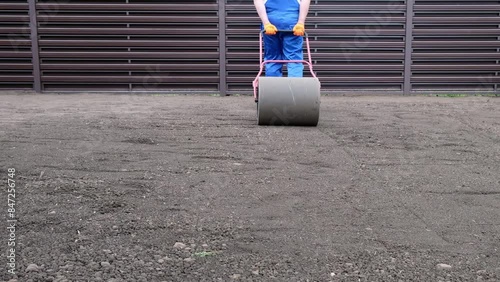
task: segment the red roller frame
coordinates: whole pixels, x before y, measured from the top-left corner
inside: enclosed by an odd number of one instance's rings
[[[258,80],[264,70],[265,65],[268,63],[300,63],[307,64],[311,73],[314,78],[317,78],[313,70],[313,66],[311,57],[310,44],[307,32],[305,34],[305,38],[308,60],[309,61],[303,60],[269,60],[263,61],[263,37],[264,31],[261,31],[259,35],[259,55],[260,69],[256,77],[253,82],[254,98],[257,102],[257,96]],[[288,30],[280,30],[277,32],[292,32],[294,31]]]

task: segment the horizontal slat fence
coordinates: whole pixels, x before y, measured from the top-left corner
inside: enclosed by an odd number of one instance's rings
[[[217,92],[219,84],[218,8],[216,0],[192,1],[188,4],[184,1],[127,0],[87,1],[61,1],[39,0],[37,6],[39,23],[39,39],[43,90],[110,90],[115,91],[204,90]]]
[[[7,0],[0,2],[0,89],[32,89],[44,91],[170,91],[205,92],[226,94],[251,93],[253,80],[259,69],[258,37],[260,22],[251,0],[188,0],[181,1],[137,0]],[[314,69],[321,81],[323,93],[362,92],[413,93],[447,91],[499,93],[500,79],[500,1],[484,0],[313,0],[306,26],[311,42]],[[306,67],[305,75],[310,76]]]
[[[481,92],[498,91],[500,65],[500,1],[482,0],[454,0],[428,1],[416,0],[414,9],[415,13],[413,34],[412,77],[412,90],[442,90],[446,91],[455,90]]]
[[[9,0],[0,2],[0,90],[4,89],[33,89],[32,57],[29,18],[29,8],[26,0]]]

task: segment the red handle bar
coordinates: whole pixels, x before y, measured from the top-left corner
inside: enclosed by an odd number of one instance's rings
[[[258,79],[261,75],[264,69],[266,63],[300,63],[307,64],[309,68],[311,74],[315,79],[317,74],[314,73],[311,55],[309,38],[307,33],[304,34],[305,37],[308,60],[269,60],[263,61],[263,35],[265,31],[263,29],[259,34],[259,55],[260,69],[256,77],[253,82],[254,94],[254,98],[257,99],[257,95]],[[278,30],[278,32],[293,32],[293,30]]]

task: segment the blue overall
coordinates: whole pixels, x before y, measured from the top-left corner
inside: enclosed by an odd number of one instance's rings
[[[303,60],[303,36],[296,36],[291,32],[279,32],[275,35],[263,35],[264,43],[264,60]],[[278,30],[292,30],[297,23],[299,17],[300,5],[300,0],[267,0],[265,3],[267,15],[270,23],[276,26]],[[267,63],[265,70],[266,76],[278,77],[282,77],[282,70],[283,64],[279,63]],[[287,63],[288,77],[303,77],[304,65],[301,63]]]

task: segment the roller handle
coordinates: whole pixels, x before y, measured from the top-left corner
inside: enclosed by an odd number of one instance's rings
[[[254,97],[257,102],[257,93],[258,79],[263,72],[265,64],[270,63],[300,63],[307,64],[309,68],[311,75],[315,78],[317,77],[313,70],[313,67],[311,55],[309,38],[307,32],[305,32],[304,37],[305,37],[308,60],[270,60],[264,61],[263,56],[263,37],[265,30],[261,30],[259,36],[259,43],[260,69],[256,77],[253,82],[254,93]],[[278,30],[278,32],[293,32],[293,30]]]

